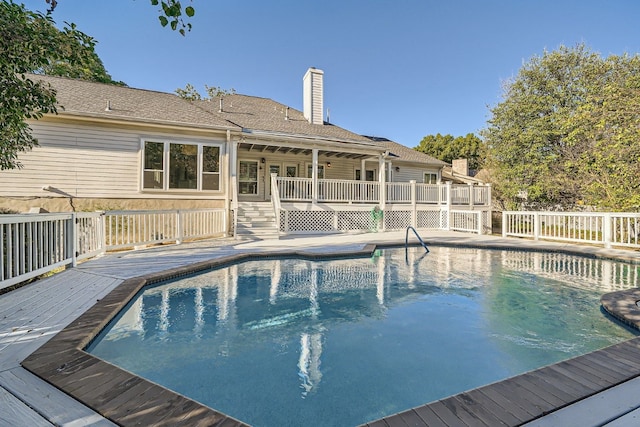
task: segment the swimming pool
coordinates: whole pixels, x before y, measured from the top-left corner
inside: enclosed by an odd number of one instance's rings
[[[90,348],[92,354],[254,425],[354,425],[628,339],[634,335],[600,313],[599,298],[603,292],[632,287],[637,279],[637,266],[566,255],[433,247],[429,255],[421,248],[387,249],[370,258],[324,261],[273,259],[247,262],[148,287]]]

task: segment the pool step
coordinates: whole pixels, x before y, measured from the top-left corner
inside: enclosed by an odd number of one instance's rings
[[[237,217],[237,228],[234,236],[242,238],[275,239],[279,239],[279,233],[272,205],[268,202],[242,202],[238,204]]]

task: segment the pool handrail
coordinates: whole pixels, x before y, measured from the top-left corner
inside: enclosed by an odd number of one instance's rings
[[[405,239],[405,248],[408,248],[408,238],[409,230],[411,229],[414,233],[422,247],[426,250],[427,254],[429,251],[429,249],[416,230],[413,226],[407,226],[406,230]]]

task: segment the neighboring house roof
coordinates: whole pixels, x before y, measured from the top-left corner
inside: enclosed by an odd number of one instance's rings
[[[446,181],[451,181],[457,184],[483,184],[486,182],[478,177],[474,177],[455,172],[453,171],[452,166],[448,165],[442,169],[442,179]]]
[[[28,78],[34,81],[40,80],[51,85],[55,89],[59,115],[121,120],[147,123],[175,125],[204,128],[227,129],[238,129],[238,127],[220,117],[212,115],[174,94],[132,88],[67,78],[28,74]]]
[[[294,136],[319,137],[333,140],[366,143],[370,143],[370,140],[360,135],[326,122],[322,125],[312,124],[304,117],[302,112],[270,99],[237,94],[222,96],[222,111],[220,111],[220,96],[206,101],[194,101],[194,104],[241,127],[248,133],[255,131],[280,134],[286,134]]]
[[[447,163],[419,151],[415,150],[383,137],[365,136],[369,140],[373,141],[377,144],[384,146],[389,152],[392,157],[395,157],[394,162],[397,161],[419,163],[431,166],[439,167],[439,168],[447,165]]]

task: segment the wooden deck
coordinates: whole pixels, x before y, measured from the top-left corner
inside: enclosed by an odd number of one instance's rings
[[[386,234],[321,238],[239,244],[229,241],[210,242],[109,255],[4,295],[0,299],[0,426],[80,425],[85,426],[114,426],[113,421],[122,425],[245,425],[240,422],[99,360],[81,350],[88,342],[144,283],[191,270],[187,265],[198,263],[200,268],[208,267],[212,262],[226,262],[243,253],[263,254],[287,251],[317,257],[342,251],[370,251],[369,242],[391,243],[403,241],[405,236]],[[373,427],[418,426],[571,426],[606,425],[610,427],[635,425],[640,416],[640,337],[620,344],[502,381],[456,395],[366,424]],[[453,233],[430,239],[430,243],[469,245],[491,247],[506,245],[505,240],[486,236],[463,236]],[[544,249],[554,245],[529,242],[532,247]]]

